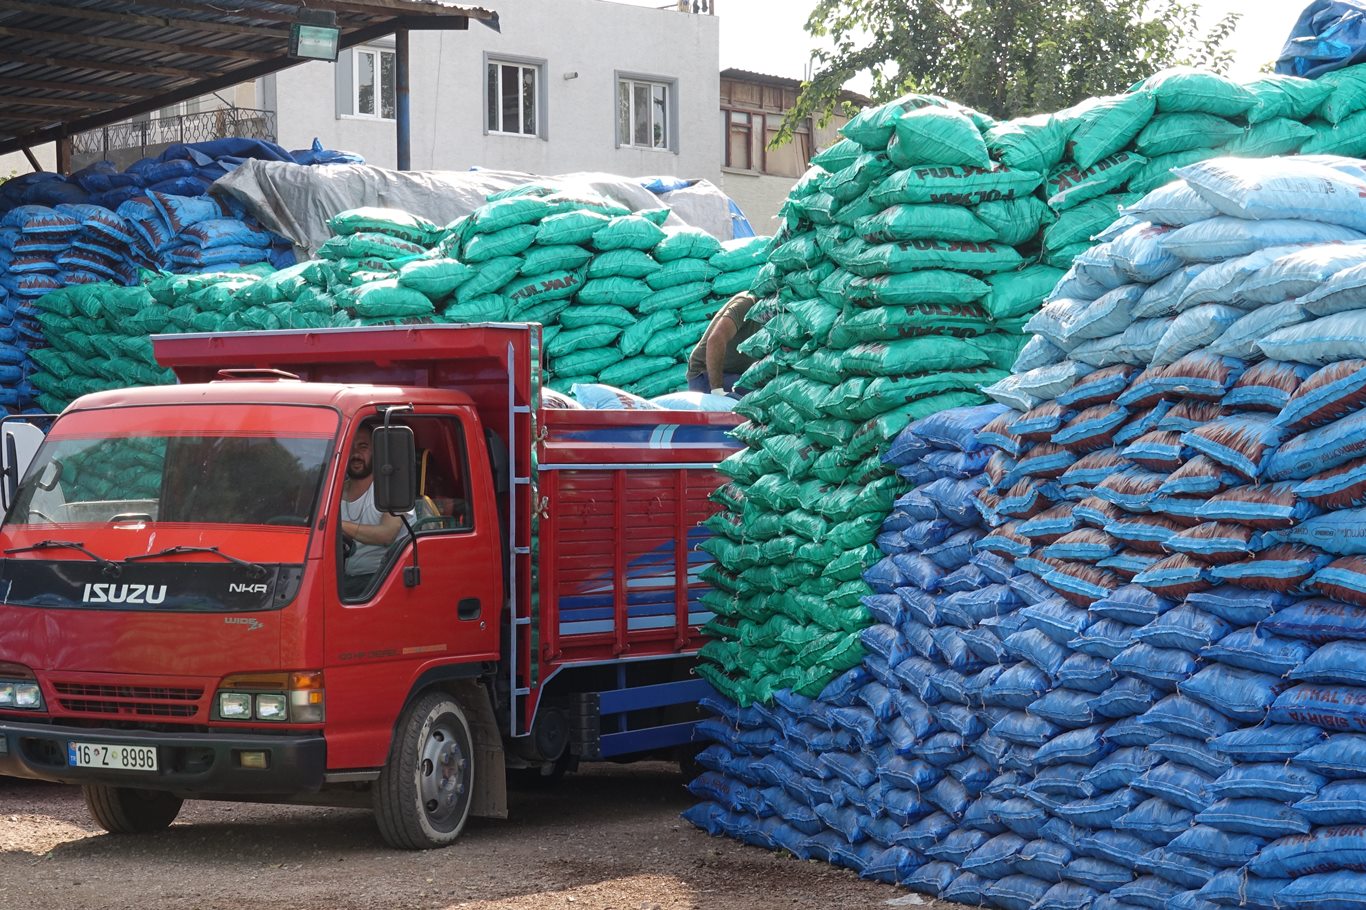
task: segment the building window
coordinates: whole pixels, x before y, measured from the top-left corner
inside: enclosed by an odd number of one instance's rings
[[[395,51],[386,49],[365,47],[354,50],[354,115],[384,119],[394,119],[396,106],[396,84]]]
[[[669,149],[671,141],[669,115],[672,86],[666,83],[620,78],[618,82],[618,144],[622,146],[661,149]]]
[[[539,66],[490,60],[487,65],[487,110],[486,127],[488,132],[534,136],[539,135],[538,105]]]
[[[753,149],[755,115],[745,111],[723,110],[724,126],[726,132],[724,166],[729,168],[751,170],[755,168]],[[758,119],[762,122],[763,116],[758,114]]]

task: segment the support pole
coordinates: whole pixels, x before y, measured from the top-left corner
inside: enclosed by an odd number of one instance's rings
[[[73,138],[68,135],[63,135],[56,140],[56,173],[66,175],[72,174],[73,146]]]
[[[25,147],[22,151],[35,173],[41,172],[44,170],[41,164],[38,160],[30,147]]]
[[[409,31],[403,27],[395,31],[396,109],[397,170],[406,171],[411,170],[411,144]]]

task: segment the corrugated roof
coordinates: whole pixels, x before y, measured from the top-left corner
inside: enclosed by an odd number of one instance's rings
[[[733,67],[724,69],[720,74],[722,78],[742,79],[754,82],[761,82],[799,90],[804,82],[798,79],[768,74]],[[865,107],[871,104],[871,99],[860,93],[845,89],[840,94],[841,100],[847,100],[860,106]]]
[[[457,6],[438,0],[224,0],[212,3],[195,0],[0,0],[0,154],[39,145],[254,79],[299,63],[287,56],[289,30],[302,9],[335,11],[342,49],[361,44],[400,29],[465,29],[473,18],[496,26],[498,14],[481,8]]]

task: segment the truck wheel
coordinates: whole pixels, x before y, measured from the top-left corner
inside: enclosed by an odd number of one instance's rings
[[[167,792],[100,785],[82,785],[83,792],[90,815],[103,829],[114,834],[141,834],[164,830],[175,820],[183,803],[182,799]]]
[[[400,849],[428,849],[450,845],[461,833],[470,813],[475,772],[470,727],[461,706],[445,693],[431,693],[417,700],[406,712],[374,791],[374,809],[382,836],[388,845]]]

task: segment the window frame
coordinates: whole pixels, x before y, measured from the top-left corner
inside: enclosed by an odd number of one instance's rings
[[[376,45],[360,45],[351,49],[351,116],[362,119],[389,122],[395,122],[397,105],[396,70],[394,80],[394,100],[395,116],[387,117],[383,115],[383,99],[384,93],[382,56],[387,54],[395,58],[396,69],[396,48]],[[375,66],[377,113],[362,112],[360,102],[360,75],[361,71],[360,58],[362,54],[370,54],[374,56]]]
[[[499,54],[485,53],[483,57],[482,83],[484,95],[483,104],[483,130],[485,135],[524,138],[545,138],[547,130],[547,112],[548,90],[545,76],[546,60]],[[524,70],[530,70],[535,74],[534,103],[535,130],[530,132],[495,129],[489,121],[490,112],[488,108],[489,70],[493,66],[512,66]],[[499,84],[501,89],[502,73],[499,69]],[[521,111],[521,96],[519,96],[519,111]],[[499,111],[500,119],[502,113],[500,105]]]
[[[679,87],[678,80],[657,76],[619,71],[615,73],[612,98],[613,108],[613,127],[617,148],[649,151],[678,153]],[[653,95],[653,89],[659,88],[664,90],[663,108],[664,122],[663,144],[639,144],[635,142],[634,127],[636,120],[636,90],[640,87],[648,87]],[[623,135],[621,116],[621,93],[624,86],[628,86],[629,108],[627,114],[630,135]],[[655,126],[652,118],[647,129]]]

